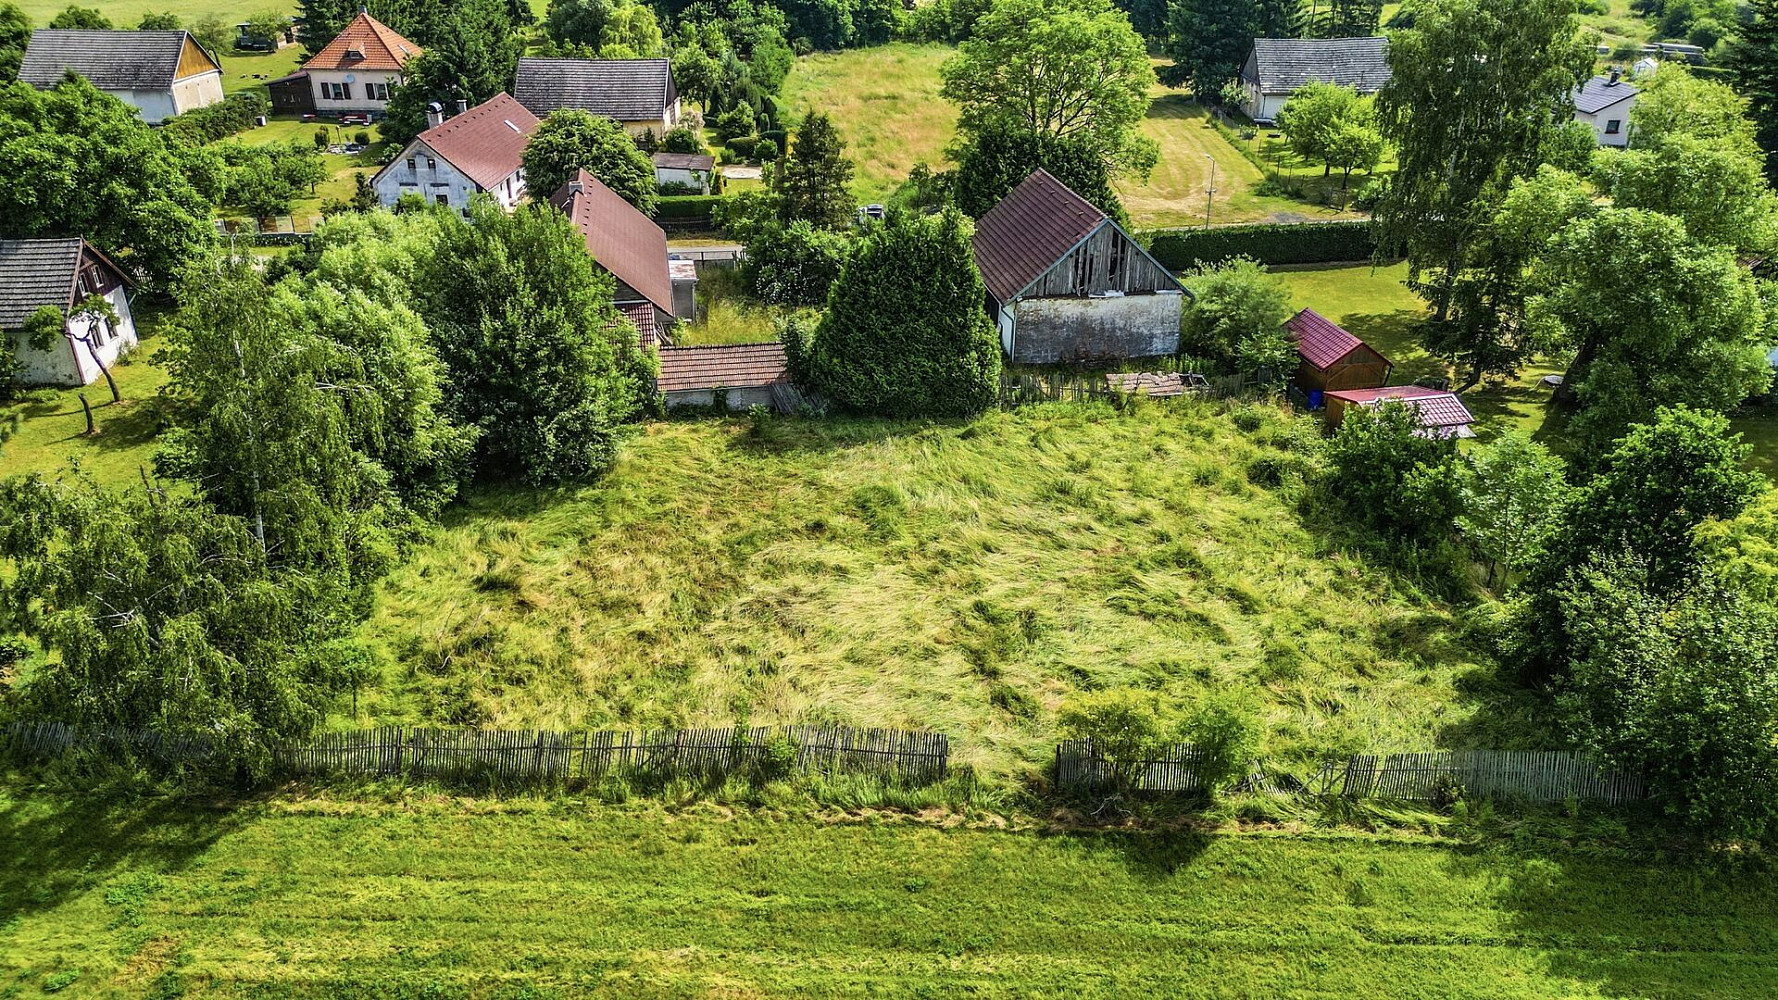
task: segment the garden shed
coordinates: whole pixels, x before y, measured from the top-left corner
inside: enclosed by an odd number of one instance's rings
[[[1421,429],[1415,433],[1423,437],[1442,438],[1471,438],[1475,436],[1471,428],[1475,418],[1455,393],[1416,386],[1391,386],[1375,388],[1330,391],[1325,394],[1326,406],[1324,421],[1329,429],[1339,427],[1350,407],[1375,408],[1391,401],[1400,402],[1412,410]]]
[[[1296,377],[1299,387],[1310,393],[1329,390],[1373,388],[1385,385],[1393,366],[1387,358],[1347,330],[1311,309],[1303,309],[1284,323],[1284,329],[1296,348],[1300,361]]]
[[[723,392],[729,410],[744,410],[755,405],[776,406],[775,387],[787,385],[790,381],[784,345],[780,342],[764,342],[678,347],[664,346],[659,349],[660,371],[656,386],[667,407],[715,405],[717,391]]]

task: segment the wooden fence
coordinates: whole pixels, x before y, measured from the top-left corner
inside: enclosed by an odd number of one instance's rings
[[[320,734],[273,750],[274,764],[284,773],[514,781],[586,780],[607,776],[655,779],[678,777],[709,779],[760,767],[829,775],[853,773],[885,775],[916,783],[943,779],[948,766],[948,738],[936,733],[831,726],[757,727],[737,733],[733,728],[621,732],[384,728]],[[115,753],[144,752],[167,763],[200,763],[211,757],[211,745],[202,739],[165,737],[153,731],[83,729],[55,723],[14,723],[0,728],[0,749],[32,759],[52,757],[76,748]]]
[[[999,406],[1009,409],[1032,403],[1065,401],[1114,400],[1123,395],[1111,387],[1104,374],[1071,374],[1058,372],[1038,374],[1013,374],[1002,372],[999,394]],[[1206,387],[1188,394],[1222,398],[1239,396],[1249,385],[1237,375],[1206,378]]]
[[[1588,755],[1573,751],[1500,751],[1482,750],[1356,756],[1344,762],[1330,762],[1306,780],[1270,770],[1257,761],[1236,788],[1339,796],[1344,798],[1432,801],[1461,789],[1465,797],[1506,798],[1538,803],[1556,803],[1567,799],[1618,804],[1647,799],[1647,782],[1639,775],[1604,767]],[[1204,756],[1193,746],[1180,743],[1142,766],[1131,790],[1152,793],[1193,793],[1204,789],[1199,767]],[[1110,769],[1093,753],[1091,740],[1061,742],[1056,753],[1056,776],[1059,787],[1092,789],[1110,784]]]

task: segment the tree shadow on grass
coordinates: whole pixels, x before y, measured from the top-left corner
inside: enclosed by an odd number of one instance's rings
[[[1452,854],[1451,865],[1466,878],[1483,871],[1499,885],[1497,904],[1509,917],[1504,928],[1517,946],[1535,949],[1544,956],[1550,972],[1612,997],[1756,998],[1778,995],[1778,874],[1761,855],[1699,854],[1677,857],[1605,849],[1579,850],[1551,840]],[[1622,826],[1625,820],[1601,815],[1590,824],[1596,832]],[[1584,828],[1585,820],[1563,822]]]
[[[130,799],[119,793],[100,791],[75,797],[52,793],[25,793],[0,800],[0,906],[0,928],[14,918],[49,909],[131,870],[160,874],[181,869],[242,822],[234,809],[198,801],[172,798]]]
[[[1144,828],[1102,830],[1084,829],[1039,835],[1049,837],[1065,837],[1080,841],[1088,850],[1114,853],[1132,874],[1145,879],[1159,881],[1169,879],[1198,860],[1213,845],[1214,837],[1204,831],[1187,827],[1173,827],[1164,825]]]

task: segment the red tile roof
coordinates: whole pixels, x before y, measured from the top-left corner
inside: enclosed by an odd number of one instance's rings
[[[1004,305],[1015,297],[1107,219],[1105,214],[1040,167],[1025,179],[978,221],[973,246],[976,263],[990,292]]]
[[[1350,332],[1310,309],[1304,309],[1283,324],[1295,343],[1299,355],[1317,369],[1326,369],[1361,347],[1382,358],[1383,356]]]
[[[650,302],[633,302],[616,306],[618,312],[630,322],[637,330],[639,343],[642,349],[647,350],[660,347],[664,341],[656,321],[656,310]]]
[[[1372,407],[1391,400],[1401,401],[1415,411],[1419,424],[1437,436],[1468,436],[1467,427],[1474,422],[1474,417],[1455,393],[1416,386],[1388,386],[1379,388],[1327,391],[1325,397],[1339,399],[1349,404]]]
[[[760,387],[789,381],[784,347],[781,342],[675,347],[664,347],[659,351],[660,371],[657,387],[660,392],[691,391],[725,388],[730,389]]]
[[[573,224],[583,232],[588,250],[596,262],[671,317],[673,311],[666,238],[660,227],[584,169],[550,198],[551,204],[568,215]]]
[[[317,54],[302,65],[302,70],[370,70],[399,71],[412,59],[422,54],[423,49],[361,10],[344,29]],[[349,53],[359,52],[361,57],[353,58]]]
[[[484,189],[491,189],[521,168],[522,155],[531,133],[539,123],[539,119],[510,96],[503,92],[489,100],[419,134],[415,140],[422,142]]]

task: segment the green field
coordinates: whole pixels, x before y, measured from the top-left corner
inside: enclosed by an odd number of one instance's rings
[[[1514,998],[1764,998],[1778,991],[1778,880],[1760,864],[1700,863],[1530,840],[1525,849],[1355,836],[1031,831],[917,824],[892,817],[844,820],[729,807],[592,806],[571,801],[346,801],[289,797],[233,809],[0,796],[0,995],[95,997],[931,997]]]
[[[216,16],[231,25],[264,11],[292,12],[295,5],[277,0],[259,0],[245,4],[225,3],[220,0],[74,0],[78,6],[96,8],[118,28],[135,28],[147,12],[173,12],[187,25],[207,16]],[[70,5],[71,0],[15,0],[35,25],[44,26],[58,13]]]
[[[817,109],[831,115],[848,147],[846,153],[858,165],[852,191],[862,201],[882,201],[905,180],[915,163],[924,162],[937,170],[946,165],[945,148],[952,140],[957,118],[956,107],[940,97],[939,66],[955,51],[947,46],[897,43],[879,47],[809,55],[798,59],[785,85],[783,104],[796,116]]]
[[[37,390],[27,402],[0,405],[0,422],[15,415],[21,418],[18,431],[0,445],[0,475],[39,473],[53,477],[77,467],[100,482],[115,484],[136,481],[142,468],[151,466],[154,435],[162,428],[153,404],[159,389],[167,382],[167,371],[151,361],[160,344],[152,335],[156,317],[138,315],[139,328],[148,336],[134,354],[112,370],[124,400],[114,404],[103,379],[81,389]],[[98,434],[88,437],[80,397],[83,393],[92,408]]]

